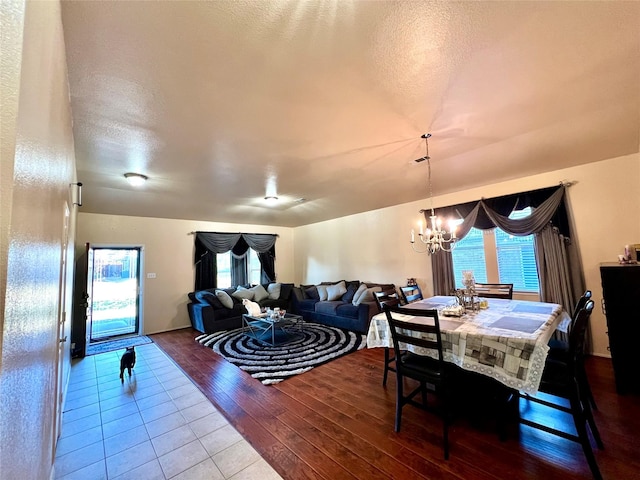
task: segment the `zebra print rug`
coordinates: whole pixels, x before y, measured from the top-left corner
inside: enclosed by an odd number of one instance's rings
[[[305,322],[303,331],[298,335],[294,335],[289,342],[272,346],[261,342],[243,334],[242,329],[207,334],[196,337],[196,341],[207,347],[211,348],[220,355],[266,385],[278,383],[290,377],[310,370],[315,367],[352,352],[366,347],[366,337],[358,333],[320,324]]]

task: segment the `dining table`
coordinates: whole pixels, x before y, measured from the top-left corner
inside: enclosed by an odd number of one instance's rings
[[[566,325],[571,319],[562,306],[558,304],[523,300],[487,299],[486,308],[474,310],[468,309],[460,316],[446,316],[444,312],[455,311],[456,296],[434,296],[403,306],[408,309],[437,309],[443,344],[444,359],[466,370],[488,376],[515,390],[535,395],[538,391],[549,348],[547,343],[559,325]],[[393,348],[391,333],[385,312],[373,316],[367,335],[367,348],[381,347]],[[409,347],[415,353],[434,357],[438,354],[433,350]],[[417,318],[410,315],[394,314],[394,318],[409,321]]]

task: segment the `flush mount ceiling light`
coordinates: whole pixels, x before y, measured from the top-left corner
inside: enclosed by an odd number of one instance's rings
[[[279,199],[277,196],[265,196],[264,199],[266,203],[272,204],[276,203]]]
[[[124,175],[125,179],[129,182],[130,185],[135,186],[140,186],[144,184],[148,179],[148,177],[142,174],[134,173],[125,173]]]

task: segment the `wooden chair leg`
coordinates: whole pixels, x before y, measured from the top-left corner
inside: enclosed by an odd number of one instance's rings
[[[579,377],[580,387],[583,394],[586,398],[590,405],[592,409],[597,411],[598,409],[596,402],[589,384],[587,375],[583,365],[579,372]]]
[[[584,399],[582,402],[583,406],[584,415],[596,443],[599,449],[604,449],[604,445],[603,443],[593,416],[588,400]]]
[[[383,382],[383,386],[386,386],[387,379],[389,370],[390,356],[390,351],[389,347],[385,347],[384,352],[384,365]]]
[[[586,419],[582,409],[581,402],[577,394],[571,396],[570,401],[574,422],[582,448],[592,473],[595,480],[602,480],[602,476],[595,458],[587,431],[586,426]]]
[[[404,404],[403,385],[403,379],[398,374],[396,377],[396,408],[395,429],[396,433],[400,431],[402,410]]]

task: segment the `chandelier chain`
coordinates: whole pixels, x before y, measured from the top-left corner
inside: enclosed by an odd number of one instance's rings
[[[455,225],[450,223],[449,230],[443,228],[441,220],[435,215],[433,195],[431,166],[429,152],[428,139],[432,135],[428,133],[421,136],[425,139],[426,154],[424,158],[427,162],[428,172],[428,186],[430,201],[430,216],[426,226],[426,230],[423,231],[423,225],[421,219],[418,237],[419,237],[419,242],[425,246],[424,250],[415,249],[415,232],[411,229],[411,243],[412,249],[419,253],[426,253],[433,254],[440,251],[451,252],[456,244]]]

